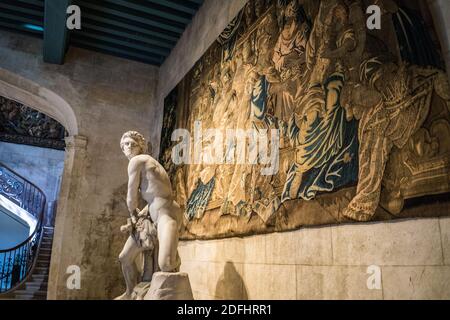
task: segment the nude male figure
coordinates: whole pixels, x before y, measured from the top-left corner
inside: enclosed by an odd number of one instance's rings
[[[159,247],[156,251],[158,255],[157,260],[159,268],[153,268],[166,272],[178,272],[180,261],[177,251],[178,241],[178,231],[182,221],[182,213],[180,207],[173,199],[170,179],[164,168],[153,158],[147,154],[145,140],[142,135],[135,131],[128,131],[123,135],[120,143],[122,151],[129,160],[128,171],[129,178],[128,183],[127,206],[131,216],[131,224],[120,227],[122,232],[132,231],[119,257],[126,283],[126,293],[115,299],[131,299],[133,290],[137,283],[138,273],[135,261],[138,255],[146,249],[140,242],[136,240],[137,236],[133,231],[133,227],[140,217],[148,216],[156,228]],[[139,195],[147,202],[147,206],[142,210],[138,210]]]

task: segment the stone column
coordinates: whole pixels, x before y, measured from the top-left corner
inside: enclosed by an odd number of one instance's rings
[[[450,81],[450,0],[427,0],[433,19],[435,29],[440,41],[442,53],[445,60],[447,72]]]
[[[65,284],[69,274],[66,274],[68,266],[79,263],[76,259],[78,250],[80,250],[81,245],[78,232],[80,216],[81,200],[82,194],[78,191],[83,190],[81,186],[85,177],[87,137],[76,135],[65,138],[66,149],[63,174],[56,216],[49,277],[47,298],[52,300],[57,299],[66,299],[71,296],[70,291]]]

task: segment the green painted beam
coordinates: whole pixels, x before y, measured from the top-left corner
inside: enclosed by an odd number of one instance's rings
[[[16,30],[32,35],[42,37],[42,32],[35,30],[31,30],[23,26],[24,25],[16,22],[11,22],[10,20],[2,19],[0,21],[0,28],[2,27],[5,29],[12,29]]]
[[[26,23],[33,24],[38,26],[42,26],[42,21],[36,20],[38,19],[28,18],[16,14],[12,14],[5,11],[1,11],[0,9],[0,18],[8,19],[16,21],[19,23],[25,24]]]
[[[149,45],[155,45],[163,48],[172,49],[176,43],[156,37],[152,37],[141,33],[135,32],[131,32],[128,30],[111,26],[106,27],[101,25],[97,23],[91,23],[84,20],[82,24],[83,28],[82,27],[82,32],[87,31],[85,32],[90,32],[92,30],[103,32],[106,34],[110,34],[114,36],[119,36],[138,41],[145,43]]]
[[[129,24],[110,17],[101,16],[97,14],[92,13],[86,10],[82,10],[82,27],[83,25],[83,18],[87,18],[91,20],[115,26],[129,30],[139,32],[150,36],[154,36],[174,42],[178,41],[178,37],[167,32],[166,33],[162,33],[158,31],[154,30],[149,27],[147,28]]]
[[[203,4],[204,0],[188,0],[195,3],[199,5],[200,6]]]
[[[80,36],[92,39],[96,41],[102,41],[110,43],[113,47],[117,45],[128,47],[141,51],[144,55],[145,53],[149,54],[156,54],[162,56],[167,56],[170,52],[170,50],[162,48],[155,46],[151,46],[144,44],[130,41],[126,38],[108,35],[103,33],[95,32],[90,32],[84,28],[80,31],[75,31],[71,34],[74,36]]]
[[[44,62],[56,64],[61,64],[63,63],[67,45],[67,40],[68,32],[66,25],[67,14],[66,13],[67,7],[71,4],[71,0],[46,0],[45,3],[44,32]]]
[[[74,45],[91,50],[113,55],[118,56],[124,58],[128,58],[139,61],[147,63],[156,65],[160,65],[164,59],[164,57],[156,58],[148,56],[148,55],[131,52],[129,50],[125,50],[118,48],[114,48],[94,41],[94,42],[82,39],[75,38],[70,42]]]
[[[44,1],[34,0],[15,0],[16,3],[24,3],[29,4],[42,8],[43,11],[44,7]]]
[[[82,7],[82,11],[83,13],[83,8],[87,8],[98,11],[104,13],[109,14],[114,17],[121,17],[130,20],[130,22],[136,21],[141,23],[145,25],[156,27],[165,30],[170,31],[179,35],[184,31],[184,27],[174,25],[172,24],[168,24],[154,20],[149,19],[122,11],[97,4],[92,3],[85,1],[79,1]]]
[[[31,15],[35,17],[39,17],[43,19],[44,15],[43,11],[38,10],[27,7],[23,7],[5,2],[0,2],[0,7],[1,11],[8,12],[19,13],[25,15]]]
[[[146,2],[151,3],[157,4],[165,7],[184,12],[191,15],[195,15],[197,11],[197,9],[193,6],[189,6],[188,2],[186,0],[182,0],[178,2],[174,1],[164,0],[146,0]]]
[[[136,10],[142,13],[144,13],[162,18],[184,24],[188,24],[191,20],[191,16],[187,14],[180,12],[175,12],[172,10],[156,5],[149,4],[144,1],[128,0],[104,0],[105,2],[110,3],[132,9]],[[150,19],[153,17],[147,17]]]
[[[32,6],[40,8],[42,11],[43,13],[44,11],[44,1],[34,0],[14,0],[14,4],[15,3],[18,5],[22,4],[20,3],[25,3],[27,5],[32,5]],[[4,2],[5,2],[5,0],[1,0]]]
[[[116,43],[111,42],[109,39],[98,39],[100,38],[93,39],[80,34],[73,34],[71,37],[71,42],[83,41],[91,43],[94,46],[102,46],[103,49],[108,50],[118,49],[125,53],[132,54],[140,55],[146,57],[154,59],[160,59],[166,56],[156,53],[145,52],[141,50],[132,48],[127,45],[123,45]]]

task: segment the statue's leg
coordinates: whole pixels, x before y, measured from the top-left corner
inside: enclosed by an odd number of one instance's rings
[[[166,272],[170,272],[177,271],[180,265],[180,261],[177,254],[178,240],[178,229],[179,227],[177,221],[166,213],[160,212],[158,220],[158,238],[159,244],[158,263],[161,271]],[[160,208],[161,211],[170,210],[170,208]]]
[[[141,251],[134,239],[130,236],[127,240],[122,251],[119,256],[119,259],[121,263],[122,269],[126,284],[126,292],[121,296],[116,299],[131,299],[134,287],[137,285],[138,271],[136,266],[135,261],[138,255]]]

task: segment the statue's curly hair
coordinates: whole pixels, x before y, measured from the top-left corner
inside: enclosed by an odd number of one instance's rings
[[[142,152],[143,153],[147,153],[147,144],[145,139],[143,135],[136,131],[128,131],[124,133],[120,141],[120,146],[123,151],[123,142],[125,138],[130,138],[136,141],[136,142],[139,146]]]

